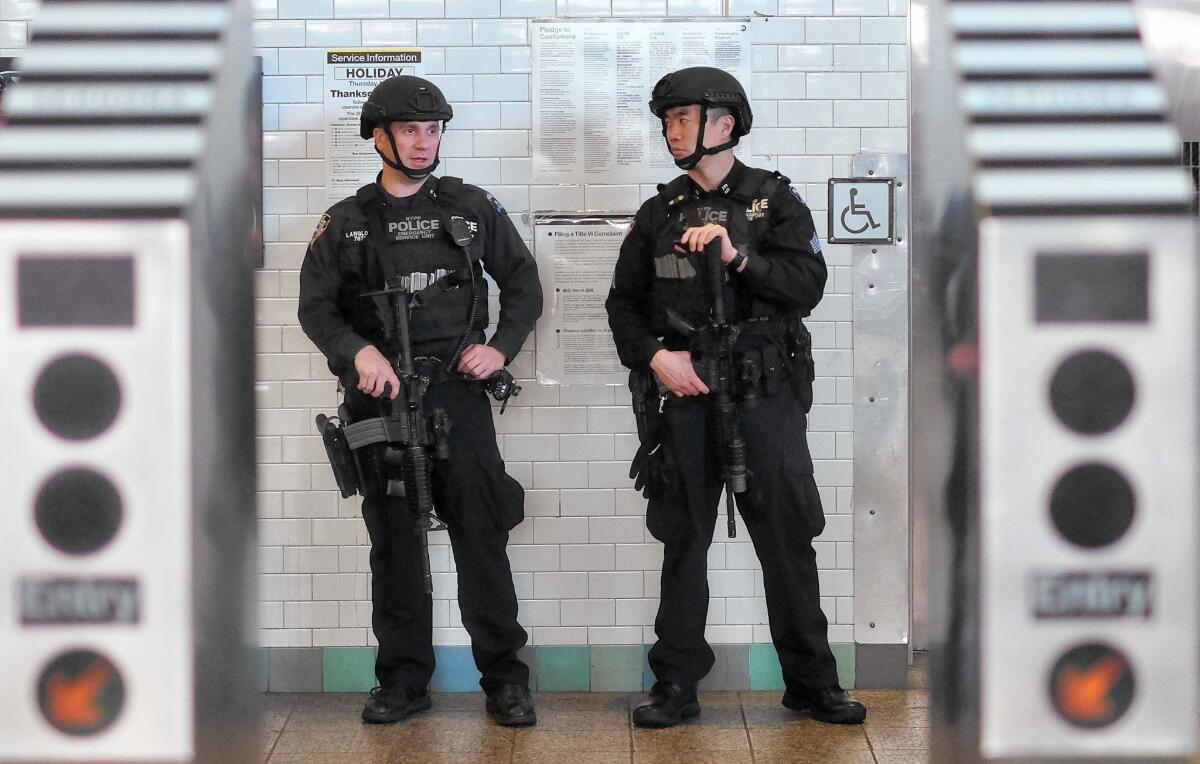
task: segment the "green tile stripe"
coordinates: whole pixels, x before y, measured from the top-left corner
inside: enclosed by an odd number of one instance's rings
[[[839,682],[844,689],[853,689],[856,685],[856,655],[854,643],[831,643],[831,648],[837,663]]]
[[[771,644],[756,643],[750,646],[750,677],[752,690],[784,690],[784,685],[781,667],[775,647]]]
[[[632,692],[649,686],[654,681],[644,657],[650,646],[640,645],[543,645],[533,647],[535,689],[548,692],[561,691]],[[324,647],[322,651],[322,687],[325,692],[365,692],[375,685],[374,669],[375,647]],[[443,691],[473,691],[478,689],[478,674],[474,669],[468,648],[460,646],[452,650],[438,645],[439,671],[434,683]],[[773,644],[749,644],[749,676],[751,690],[782,690],[784,686],[778,657]],[[853,643],[835,643],[830,645],[837,662],[839,679],[843,687],[849,689],[855,686],[855,647]]]
[[[782,671],[776,650],[773,644],[758,643],[750,645],[750,674],[752,690],[784,690]],[[831,643],[831,649],[836,660],[839,682],[844,689],[853,689],[855,682],[855,643]]]
[[[590,687],[590,650],[588,645],[578,645],[556,646],[543,645],[537,646],[538,678],[538,690],[547,691],[588,691]]]
[[[326,647],[323,651],[323,691],[328,692],[365,692],[375,686],[374,666],[376,651],[374,647]]]

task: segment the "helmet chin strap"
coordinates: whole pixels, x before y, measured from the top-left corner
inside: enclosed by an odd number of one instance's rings
[[[701,108],[697,138],[696,148],[694,152],[682,158],[674,160],[676,165],[681,169],[687,171],[694,169],[705,156],[719,153],[737,145],[740,137],[734,137],[729,141],[714,147],[704,147],[704,133],[707,122],[708,106],[702,103]],[[666,122],[663,118],[663,134],[666,135]]]
[[[440,145],[432,163],[426,168],[419,170],[415,170],[404,165],[399,159],[399,151],[389,125],[384,128],[396,159],[394,160],[390,158],[376,146],[375,149],[385,164],[399,171],[412,180],[420,180],[428,176],[436,169],[440,162]]]

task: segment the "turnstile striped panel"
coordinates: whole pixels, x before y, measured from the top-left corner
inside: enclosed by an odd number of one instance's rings
[[[1026,0],[957,0],[948,9],[955,36],[953,59],[961,75],[960,101],[967,124],[968,151],[975,165],[974,188],[977,203],[992,215],[1083,215],[1176,213],[1186,210],[1192,192],[1178,165],[1179,136],[1166,120],[1166,98],[1154,79],[1141,43],[1132,4],[1122,0],[1081,0],[1077,2],[1030,2]]]
[[[0,135],[0,217],[58,216],[75,217],[179,217],[197,190],[193,170],[204,149],[203,124],[214,108],[216,80],[223,63],[223,37],[233,11],[230,3],[213,0],[79,2],[75,0],[45,0],[31,29],[30,45],[21,59],[21,84],[5,96],[6,128]]]

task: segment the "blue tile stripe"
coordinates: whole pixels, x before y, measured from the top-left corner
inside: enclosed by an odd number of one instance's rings
[[[435,692],[462,692],[479,691],[481,675],[475,665],[470,646],[435,646],[436,667],[431,683],[431,690]]]

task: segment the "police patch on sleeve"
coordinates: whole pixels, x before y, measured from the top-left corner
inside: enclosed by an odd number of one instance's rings
[[[328,213],[324,213],[320,218],[312,235],[308,246],[311,249],[322,235],[327,229],[331,221],[331,217]]]
[[[810,242],[810,246],[813,252],[817,254],[821,254],[821,245],[820,240],[818,234],[814,232],[811,238]]]
[[[485,195],[488,200],[500,214],[507,214],[506,210],[500,202],[489,192],[485,192]]]
[[[789,185],[788,187],[790,192],[801,204],[805,204],[805,200],[803,198],[794,186]]]

